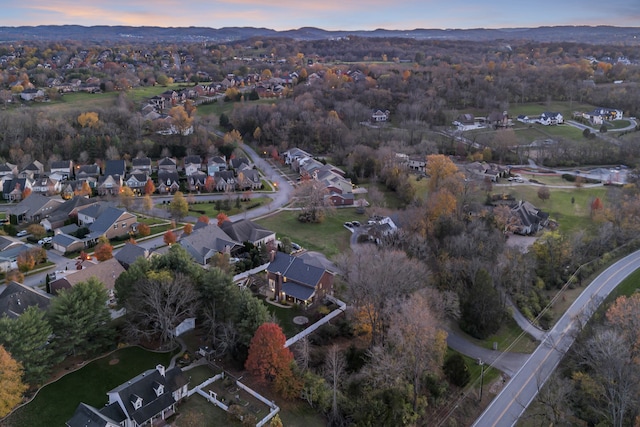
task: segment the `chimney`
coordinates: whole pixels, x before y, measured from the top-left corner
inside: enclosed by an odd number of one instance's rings
[[[275,260],[276,252],[275,250],[271,250],[269,254],[269,261],[272,262]]]
[[[275,292],[275,298],[277,302],[278,300],[279,302],[282,291],[283,283],[283,277],[281,273],[277,271],[276,275]]]
[[[156,368],[160,374],[164,377],[165,377],[165,368],[162,364],[158,364],[156,367]]]

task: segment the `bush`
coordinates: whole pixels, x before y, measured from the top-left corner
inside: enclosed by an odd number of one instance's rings
[[[575,175],[567,174],[562,174],[562,179],[570,182],[574,182],[576,181],[576,177]]]
[[[444,363],[443,370],[449,381],[453,384],[459,387],[464,387],[469,383],[471,376],[469,369],[463,356],[456,353],[447,358]]]

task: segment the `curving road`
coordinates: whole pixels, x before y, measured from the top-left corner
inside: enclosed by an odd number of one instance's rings
[[[608,268],[595,279],[582,293],[548,333],[546,337],[518,371],[491,403],[473,425],[475,427],[509,427],[515,424],[559,363],[562,358],[574,342],[580,327],[586,323],[600,304],[619,283],[640,267],[640,250],[625,257]]]

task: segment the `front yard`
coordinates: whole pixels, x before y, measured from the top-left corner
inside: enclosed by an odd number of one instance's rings
[[[158,364],[168,365],[173,353],[163,353],[151,352],[138,347],[130,347],[113,352],[106,356],[96,360],[48,385],[42,388],[31,402],[16,411],[0,423],[4,427],[39,427],[44,424],[54,426],[63,426],[72,415],[79,403],[83,402],[98,408],[104,406],[107,402],[107,392],[148,369],[154,368]]]

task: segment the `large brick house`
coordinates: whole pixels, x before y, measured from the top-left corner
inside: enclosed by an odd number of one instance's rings
[[[322,300],[325,295],[332,294],[334,274],[326,269],[308,263],[304,259],[280,252],[272,252],[271,261],[267,269],[267,278],[270,295],[278,301],[285,301],[307,305],[311,305]]]

